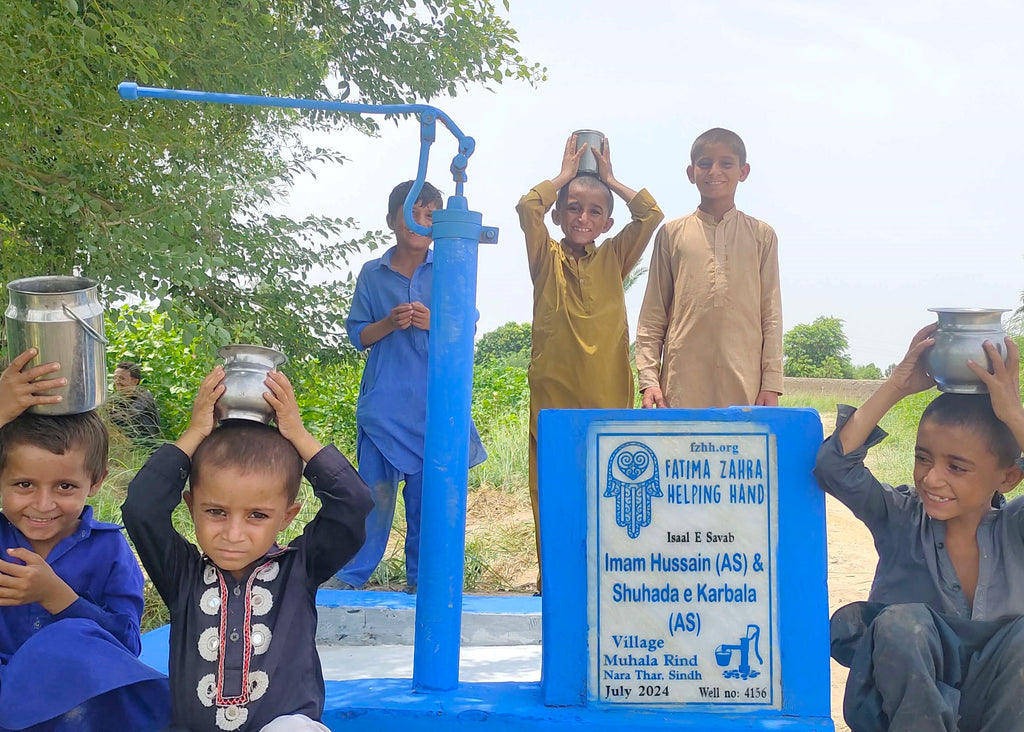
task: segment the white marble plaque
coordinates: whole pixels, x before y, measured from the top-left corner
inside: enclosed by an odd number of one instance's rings
[[[660,422],[603,423],[591,427],[588,443],[589,680],[588,695],[593,701],[634,705],[698,704],[780,709],[781,685],[777,653],[778,623],[776,608],[777,477],[775,435],[752,423],[718,422],[668,423]]]

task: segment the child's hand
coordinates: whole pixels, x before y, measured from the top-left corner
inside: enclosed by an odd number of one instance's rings
[[[430,310],[420,302],[416,301],[411,304],[413,309],[412,316],[412,325],[420,329],[429,331],[430,327]]]
[[[995,346],[989,341],[985,341],[983,347],[993,368],[992,373],[972,360],[968,360],[968,366],[986,385],[990,395],[993,411],[1002,422],[1012,426],[1015,420],[1019,424],[1024,423],[1024,407],[1021,403],[1019,380],[1019,350],[1017,344],[1007,336],[1004,341],[1007,352],[1007,361],[1004,363]]]
[[[628,203],[636,196],[637,192],[617,180],[614,176],[610,160],[610,146],[608,138],[604,138],[602,145],[602,152],[594,149],[593,152],[598,165],[598,173],[599,177],[609,188],[614,193]]]
[[[227,388],[221,383],[225,375],[223,366],[217,364],[202,381],[193,404],[189,425],[179,439],[175,443],[177,447],[190,457],[201,442],[212,432],[216,425],[216,420],[214,416],[214,405]]]
[[[53,570],[51,566],[39,555],[27,549],[18,547],[6,550],[9,556],[25,563],[21,564],[0,560],[0,606],[17,606],[33,603],[40,603],[50,614],[56,614],[64,610],[77,600],[78,596]]]
[[[275,370],[269,372],[264,384],[271,390],[263,394],[264,399],[274,408],[276,415],[276,422],[279,432],[292,443],[304,461],[308,462],[323,447],[306,429],[302,421],[294,391],[287,377],[281,372]]]
[[[766,406],[775,407],[779,406],[779,395],[777,392],[769,390],[760,390],[753,404],[756,406]]]
[[[10,422],[31,406],[59,403],[63,398],[58,395],[45,395],[40,392],[65,386],[67,382],[66,378],[51,379],[43,381],[34,381],[42,376],[60,370],[60,364],[55,362],[39,365],[25,371],[23,369],[38,353],[37,348],[30,348],[14,359],[8,367],[0,375],[0,427]]]
[[[657,386],[651,386],[644,390],[642,394],[642,408],[646,409],[653,408],[667,408],[668,404],[664,397],[661,389]]]
[[[560,173],[551,181],[557,190],[571,181],[578,174],[579,163],[582,156],[585,151],[589,146],[585,143],[579,150],[576,150],[577,135],[573,134],[568,139],[563,155]]]
[[[887,383],[898,392],[900,398],[929,389],[935,385],[935,381],[927,371],[927,352],[935,343],[933,335],[938,327],[936,322],[923,328],[915,334],[907,353],[888,378]]]
[[[413,324],[414,310],[412,303],[403,303],[394,307],[391,311],[389,317],[391,324],[395,330],[405,330]]]
[[[608,139],[604,137],[602,145],[602,150],[593,149],[592,151],[597,162],[598,168],[598,173],[600,180],[610,186],[615,180],[610,161],[610,148]]]

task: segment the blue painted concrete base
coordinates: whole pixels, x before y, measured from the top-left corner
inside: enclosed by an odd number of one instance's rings
[[[675,730],[729,732],[741,730],[763,730],[832,732],[835,728],[830,718],[795,718],[761,711],[756,715],[687,713],[673,710],[672,714],[651,710],[582,707],[560,708],[545,707],[541,701],[540,685],[536,683],[463,683],[453,692],[425,694],[413,693],[410,679],[370,679],[364,680],[327,682],[324,723],[333,730],[377,732],[400,729],[404,732],[451,729],[520,732],[524,729],[539,730],[564,730],[571,727],[589,730]]]

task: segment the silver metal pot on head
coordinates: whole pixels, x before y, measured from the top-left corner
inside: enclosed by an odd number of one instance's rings
[[[61,370],[43,377],[47,379],[64,377],[68,380],[65,387],[49,390],[45,394],[63,396],[62,401],[56,404],[38,405],[28,408],[29,412],[46,415],[76,414],[92,410],[103,404],[107,393],[103,307],[98,298],[98,282],[84,277],[64,276],[40,276],[15,280],[7,284],[9,304],[5,312],[9,352],[12,359],[32,346],[38,349],[38,354],[25,368],[51,362],[60,362]]]
[[[939,390],[945,392],[971,394],[985,394],[989,390],[967,365],[968,358],[981,366],[988,366],[988,357],[982,345],[987,340],[993,344],[1005,363],[1007,356],[1004,340],[1006,334],[1001,324],[1001,316],[1007,309],[963,308],[931,308],[928,310],[937,314],[938,328],[934,335],[935,343],[927,354],[928,370],[935,380]]]
[[[217,353],[224,361],[225,376],[223,382],[225,390],[215,405],[215,418],[220,421],[239,419],[269,424],[275,416],[274,409],[262,395],[270,389],[264,383],[269,372],[287,362],[287,357],[275,349],[257,345],[234,344],[219,348]]]
[[[576,137],[576,148],[577,152],[585,142],[589,147],[583,154],[580,159],[577,174],[584,175],[599,176],[599,170],[596,158],[591,150],[596,149],[600,151],[603,145],[604,137],[603,133],[595,130],[584,129],[578,130],[573,133]]]

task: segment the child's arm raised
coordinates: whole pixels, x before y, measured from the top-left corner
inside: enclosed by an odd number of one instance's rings
[[[309,433],[302,421],[293,388],[285,375],[277,370],[268,373],[265,383],[271,392],[264,392],[263,397],[275,409],[278,431],[295,447],[303,461],[308,463],[323,447],[320,442]]]
[[[993,410],[997,417],[1009,427],[1017,441],[1018,446],[1024,446],[1024,406],[1021,402],[1019,380],[1019,350],[1017,344],[1007,336],[1004,341],[1007,352],[1007,359],[1005,363],[992,343],[986,340],[983,347],[993,368],[992,373],[973,361],[968,360],[968,366],[987,386],[990,396]]]
[[[926,390],[934,385],[934,381],[926,370],[925,353],[935,342],[933,336],[938,324],[931,324],[921,329],[914,337],[907,354],[886,380],[862,406],[856,410],[842,428],[838,435],[845,455],[863,445],[882,417],[897,403],[906,396]]]
[[[624,280],[640,260],[654,233],[664,216],[651,195],[645,190],[639,193],[618,181],[613,174],[610,158],[610,143],[605,137],[602,147],[603,151],[593,150],[598,166],[600,179],[617,195],[627,202],[632,220],[621,232],[607,241],[601,246],[610,246],[615,252],[621,264],[621,275]]]
[[[190,471],[190,459],[201,442],[215,428],[214,405],[225,389],[223,366],[217,365],[202,381],[193,406],[189,425],[174,445],[167,444],[159,448],[146,462],[129,484],[126,498],[121,507],[122,520],[145,568],[159,593],[170,609],[179,601],[179,579],[189,570],[198,554],[196,547],[179,535],[171,520],[172,513],[182,499],[182,493]]]
[[[544,221],[545,214],[556,202],[559,189],[573,179],[578,171],[579,162],[585,148],[575,151],[576,135],[571,135],[565,146],[560,172],[552,179],[538,184],[519,200],[516,206],[521,228],[524,233],[531,278],[536,281],[549,265],[549,248],[554,245]]]
[[[175,444],[187,457],[191,458],[198,446],[212,431],[216,426],[216,420],[214,416],[214,407],[217,401],[224,392],[226,387],[221,383],[224,378],[224,368],[218,364],[202,381],[193,406],[189,424]]]
[[[63,398],[58,395],[48,395],[38,393],[65,386],[68,381],[64,377],[40,381],[35,380],[45,375],[60,370],[60,363],[52,362],[36,366],[26,371],[25,366],[37,355],[38,351],[35,347],[28,349],[15,358],[7,368],[0,375],[0,427],[10,422],[31,406],[59,403]]]
[[[272,392],[263,396],[275,409],[278,429],[295,447],[306,464],[304,473],[321,503],[321,508],[304,529],[301,537],[292,542],[291,547],[303,548],[308,575],[315,587],[327,580],[357,552],[365,540],[365,518],[373,506],[368,487],[346,458],[332,444],[325,447],[308,432],[302,422],[293,388],[283,373],[272,371],[265,382]]]
[[[614,193],[628,203],[637,195],[637,191],[632,189],[618,181],[614,176],[610,159],[610,149],[609,140],[605,138],[602,144],[602,150],[592,150],[598,165],[598,173],[599,177],[609,188]]]
[[[577,175],[581,157],[589,145],[584,144],[578,151],[576,148],[577,137],[574,133],[568,139],[563,153],[563,157],[559,173],[553,178],[550,181],[556,191],[573,180]]]

